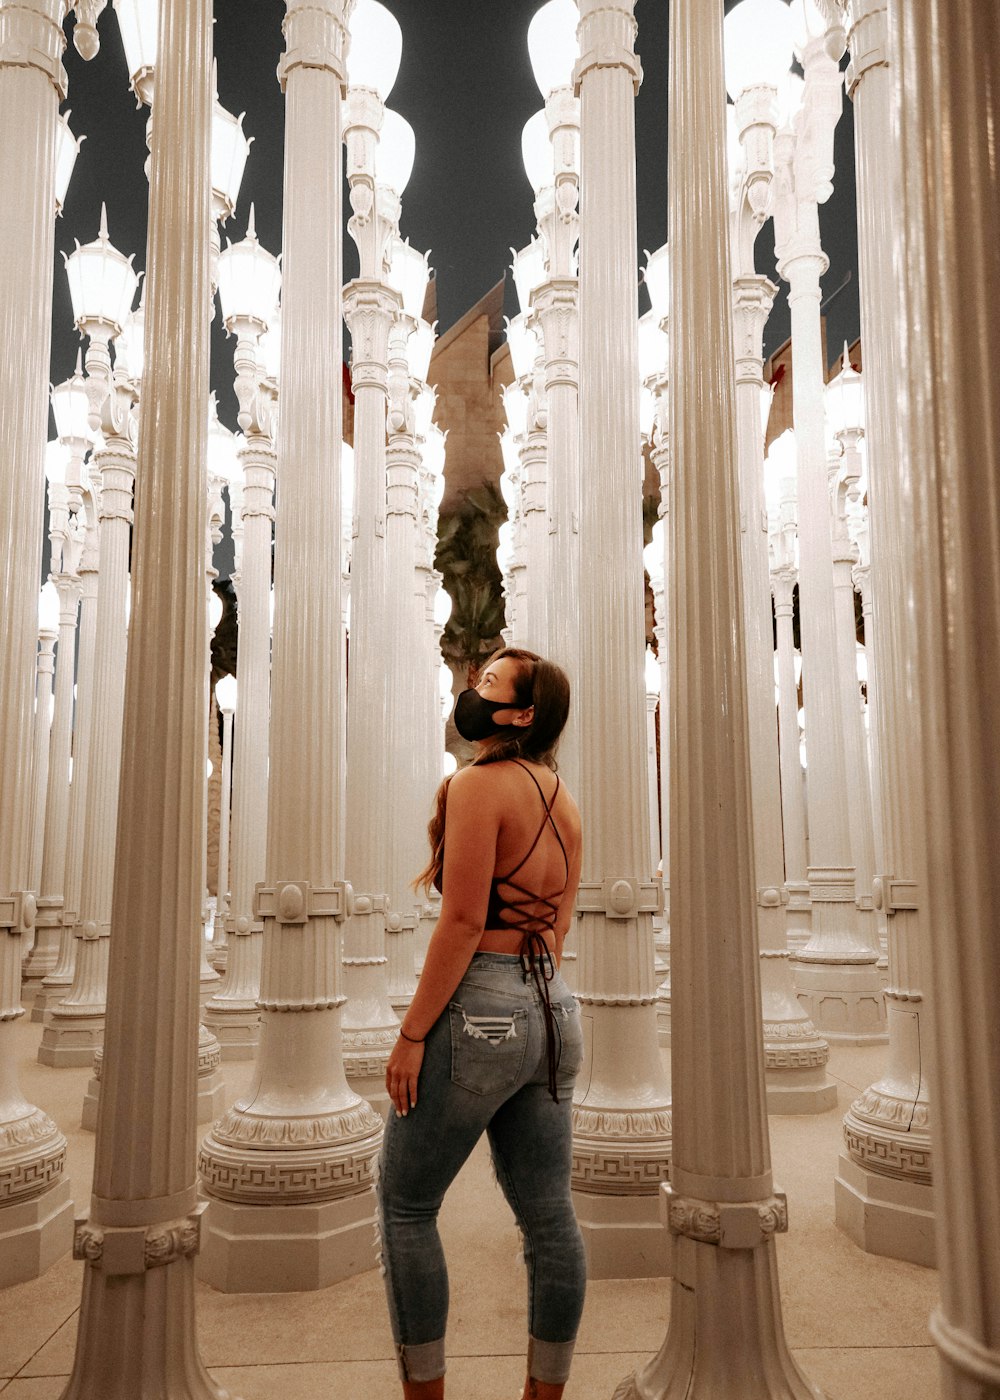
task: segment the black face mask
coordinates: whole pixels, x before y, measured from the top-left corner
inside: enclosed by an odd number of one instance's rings
[[[458,696],[454,711],[454,722],[460,736],[470,742],[482,740],[507,731],[510,726],[496,724],[492,716],[499,710],[519,708],[516,702],[492,702],[484,699],[473,687],[465,690]]]

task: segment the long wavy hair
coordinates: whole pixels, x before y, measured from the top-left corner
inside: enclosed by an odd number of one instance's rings
[[[504,726],[504,732],[483,741],[473,763],[479,765],[520,758],[542,764],[556,772],[556,749],[568,717],[570,705],[570,686],[568,676],[560,666],[526,649],[503,646],[493,653],[482,666],[483,671],[499,659],[511,657],[517,664],[514,677],[515,698],[511,707],[525,709],[533,706],[533,718],[527,726]],[[414,881],[414,888],[428,893],[439,884],[443,867],[446,811],[449,778],[444,779],[437,790],[433,812],[427,828],[431,855],[428,863]]]

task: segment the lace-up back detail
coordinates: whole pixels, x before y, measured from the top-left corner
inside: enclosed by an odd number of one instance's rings
[[[509,872],[492,880],[484,928],[522,933],[526,937],[533,934],[541,935],[553,933],[560,900],[564,892],[569,872],[569,861],[564,843],[552,815],[560,784],[558,774],[551,801],[547,802],[538,780],[528,767],[517,760],[512,760],[528,774],[538,791],[544,807],[544,816],[532,844],[520,862]],[[534,892],[517,883],[514,878],[533,854],[545,830],[550,824],[563,854],[565,869],[563,885],[559,890],[548,894]],[[529,913],[530,906],[542,905],[541,913]],[[513,896],[502,892],[502,887],[515,892]]]

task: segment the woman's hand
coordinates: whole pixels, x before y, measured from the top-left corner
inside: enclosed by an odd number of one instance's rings
[[[424,1042],[413,1043],[400,1036],[388,1060],[386,1072],[386,1088],[398,1115],[405,1116],[410,1107],[416,1107],[418,1079],[424,1056]]]

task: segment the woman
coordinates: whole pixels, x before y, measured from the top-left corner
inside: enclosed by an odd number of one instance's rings
[[[572,1086],[583,1056],[578,1005],[557,971],[579,884],[581,839],[578,809],[555,772],[554,752],[569,710],[569,683],[562,669],[528,651],[504,647],[489,659],[475,689],[465,690],[456,703],[455,727],[478,746],[475,761],[442,785],[430,829],[432,859],[417,883],[442,889],[442,905],[418,985],[387,1066],[386,1085],[392,1102],[380,1161],[379,1208],[389,1310],[406,1400],[441,1400],[444,1394],[444,1340],[448,1301],[447,1273],[436,1224],[442,1197],[485,1129],[499,1182],[521,1228],[528,1276],[529,1328],[526,1400],[559,1400],[567,1378],[586,1285],[584,1252],[570,1197]]]

